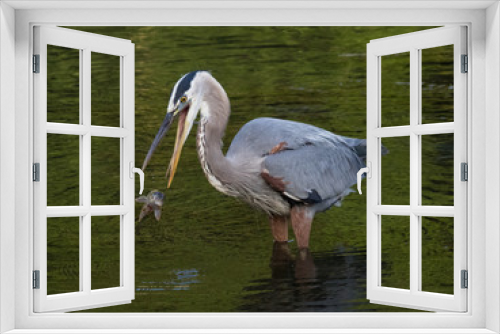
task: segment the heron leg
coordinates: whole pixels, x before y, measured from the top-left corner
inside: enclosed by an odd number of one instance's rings
[[[284,216],[269,216],[270,225],[273,237],[275,241],[280,242],[287,242],[288,240],[288,222],[286,217]]]
[[[298,249],[304,249],[309,248],[309,242],[310,234],[312,223],[314,216],[314,212],[310,209],[304,206],[293,206],[291,210],[291,219],[292,227],[297,241]]]

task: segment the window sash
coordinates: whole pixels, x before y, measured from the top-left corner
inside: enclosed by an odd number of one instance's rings
[[[34,74],[34,108],[35,112],[34,131],[34,161],[40,163],[40,182],[34,183],[34,270],[40,270],[40,289],[34,289],[34,312],[70,311],[130,302],[134,296],[134,224],[134,180],[129,173],[129,163],[134,161],[134,46],[130,41],[56,27],[40,26],[35,28],[34,45],[34,54],[40,54],[40,73]],[[79,50],[80,54],[80,94],[79,98],[80,110],[80,124],[47,123],[47,45],[54,45]],[[48,217],[79,217],[79,250],[79,277],[80,291],[71,293],[47,295],[47,221]],[[80,139],[79,155],[80,159],[80,206],[47,207],[47,137],[49,133],[69,135],[78,135]],[[91,126],[90,96],[91,92],[91,52],[96,52],[120,56],[120,127]],[[120,286],[106,289],[91,290],[91,216],[120,215]],[[91,136],[120,138],[120,205],[91,205]]]
[[[466,28],[459,26],[438,28],[371,41],[367,47],[367,136],[368,142],[367,163],[371,165],[371,178],[367,178],[367,298],[374,303],[428,310],[453,311],[465,312],[467,308],[467,290],[461,288],[460,273],[467,268],[467,182],[462,182],[460,178],[461,162],[467,162],[466,120],[467,100],[467,75],[461,73],[461,54],[467,54],[466,43]],[[448,295],[421,291],[421,220],[422,216],[431,216],[454,217],[454,295]],[[429,124],[420,124],[421,106],[421,50],[454,44],[454,122]],[[447,207],[433,206],[423,206],[419,204],[421,185],[421,135],[437,134],[454,133],[454,206]],[[410,52],[410,126],[381,127],[381,56]],[[410,216],[410,290],[382,287],[381,218],[383,214]],[[394,137],[408,136],[410,140],[410,205],[381,205],[381,138]]]

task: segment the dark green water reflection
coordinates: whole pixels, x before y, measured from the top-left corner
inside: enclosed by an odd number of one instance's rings
[[[100,312],[163,312],[314,311],[402,311],[406,310],[371,304],[365,299],[366,277],[366,197],[351,193],[341,207],[316,216],[312,231],[310,253],[297,253],[295,242],[274,249],[266,216],[229,197],[222,195],[209,185],[199,165],[195,148],[195,135],[188,138],[172,188],[166,191],[165,171],[173,148],[174,136],[173,130],[158,148],[146,171],[146,193],[153,189],[164,191],[166,198],[160,222],[150,216],[143,220],[136,236],[136,297],[131,304],[94,310]],[[366,45],[370,40],[419,30],[426,27],[84,27],[75,29],[133,40],[136,52],[136,166],[141,164],[164,116],[171,88],[184,73],[198,69],[209,69],[227,91],[233,109],[225,139],[226,147],[243,124],[257,117],[268,116],[313,124],[345,136],[366,138]],[[107,97],[117,93],[113,86],[117,76],[108,72],[117,65],[114,57],[96,57],[97,70],[92,69],[93,96],[103,99],[101,107],[92,102],[98,124],[114,126],[117,121],[114,102]],[[401,257],[407,235],[399,233],[397,229],[387,229],[388,252],[384,254],[384,274],[392,285],[399,286],[408,276],[395,274],[406,269],[409,259]],[[440,250],[453,248],[452,238],[425,238],[432,251],[426,252],[426,262],[435,269],[424,271],[428,289],[441,292],[451,277],[437,269],[450,259],[442,256]],[[103,243],[107,235],[113,250],[117,241],[110,236],[115,228],[110,217],[98,232],[104,234],[92,254],[104,260],[91,286],[102,287],[115,285],[117,275],[102,270],[117,271],[116,261],[106,262]],[[60,262],[49,262],[49,280],[59,291],[65,291],[66,273],[58,264],[74,260],[74,254],[65,252],[64,247],[49,248],[50,258],[63,258]],[[112,146],[104,140],[96,140],[91,150],[96,162],[91,174],[103,178],[115,168],[105,162],[116,154],[108,152]],[[97,187],[92,181],[92,203],[117,204],[115,187]],[[384,77],[384,89],[398,91],[407,88],[393,70]],[[395,204],[405,189],[384,195],[384,202]],[[408,156],[390,153],[393,164],[408,165]],[[443,235],[452,233],[453,225],[448,223],[432,230]],[[64,84],[69,68],[59,66],[63,72],[52,77]],[[434,97],[426,105],[426,112],[441,108]],[[429,141],[431,156],[439,155],[443,142],[436,147]],[[409,185],[408,174],[400,173],[398,184]],[[65,105],[72,105],[54,89],[48,96],[55,99],[64,98]],[[62,146],[54,146],[52,154],[57,157],[64,156]],[[49,66],[63,60],[55,53],[49,59]],[[49,179],[58,177],[56,171],[49,169]],[[432,81],[433,72],[428,71],[425,80]],[[77,184],[67,183],[68,189],[78,189]],[[136,205],[136,215],[140,212],[141,204]],[[61,121],[61,114],[50,116]],[[395,59],[395,66],[405,67]],[[389,112],[397,113],[397,109],[390,107]],[[75,144],[65,149],[78,149]],[[407,116],[393,117],[399,121]],[[441,224],[431,220],[426,224]],[[408,96],[401,96],[402,104]],[[67,289],[74,291],[74,283]],[[61,196],[59,191],[50,194]],[[51,233],[57,238],[61,233]]]

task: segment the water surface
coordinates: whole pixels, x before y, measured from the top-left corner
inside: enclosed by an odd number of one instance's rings
[[[166,168],[173,150],[175,131],[171,131],[158,148],[146,171],[146,193],[155,188],[166,193],[162,217],[158,223],[151,215],[137,225],[136,244],[136,299],[130,304],[91,310],[101,312],[327,312],[407,311],[403,309],[371,304],[366,298],[366,197],[355,193],[348,196],[342,206],[317,215],[313,223],[310,252],[298,252],[291,232],[289,244],[273,245],[267,217],[234,199],[217,192],[206,180],[197,158],[194,134],[186,143],[172,187],[166,191]],[[273,117],[309,123],[345,136],[366,138],[366,44],[372,39],[420,30],[426,27],[80,27],[75,29],[133,40],[136,52],[136,166],[141,164],[164,116],[171,88],[182,75],[192,70],[205,69],[210,71],[226,90],[231,100],[232,112],[226,133],[224,151],[242,125],[257,117]],[[112,176],[117,155],[116,143],[96,139],[92,144],[93,163],[92,203],[116,204],[120,197]],[[93,64],[92,92],[97,124],[113,126],[116,122],[116,102],[108,97],[116,95],[116,76],[107,70],[117,67],[114,57],[94,57]],[[448,291],[451,283],[447,272],[441,273],[440,268],[449,261],[451,239],[440,236],[453,234],[449,224],[437,229],[429,227],[439,238],[428,235],[426,241],[434,250],[429,254],[428,287]],[[389,243],[384,245],[384,280],[393,284],[405,284],[408,263],[406,235],[397,229],[387,229]],[[67,255],[65,248],[49,241],[49,280],[56,291],[74,291],[78,276],[78,264],[73,253]],[[117,261],[106,254],[106,244],[114,244],[112,217],[104,217],[96,249],[92,253],[97,288],[116,283]],[[62,183],[57,182],[49,200],[66,206],[64,192],[78,187],[78,173],[67,171],[77,176]],[[60,163],[67,156],[75,156],[76,144],[69,147],[60,145],[49,148],[49,157]],[[390,148],[391,165],[399,165],[403,170],[408,163],[404,148],[399,146]],[[389,72],[384,88],[397,90],[405,87],[396,71]],[[395,190],[383,198],[389,202],[398,200],[404,190]],[[428,151],[437,156],[445,143],[433,144],[430,140]],[[64,122],[64,108],[54,108],[51,117]],[[71,99],[55,88],[49,95],[54,99]],[[409,184],[408,173],[398,173],[399,185]],[[60,57],[71,57],[55,51],[51,63],[56,68]],[[57,239],[76,232],[70,229],[52,234]],[[438,66],[435,79],[430,72],[426,80],[439,82],[441,72]],[[436,171],[447,166],[441,159],[435,159]],[[56,69],[52,80],[63,76],[69,69],[62,67],[58,77]],[[404,104],[407,98],[403,95],[395,98],[394,104]],[[403,111],[391,108],[388,117],[395,117]],[[433,99],[428,106],[431,113],[433,102],[439,112],[439,99]],[[49,178],[57,178],[57,171],[49,167]],[[393,68],[405,68],[397,59]],[[438,172],[428,187],[441,178]],[[75,201],[76,189],[67,200]],[[75,243],[79,238],[70,238],[66,243]],[[136,205],[136,215],[140,212],[141,204]]]

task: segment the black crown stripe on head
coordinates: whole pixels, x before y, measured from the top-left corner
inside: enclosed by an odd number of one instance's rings
[[[177,91],[173,92],[175,94],[174,98],[174,102],[178,100],[180,97],[184,95],[187,90],[191,87],[191,83],[194,78],[198,72],[202,72],[200,71],[192,71],[187,74],[182,78],[177,87]]]

